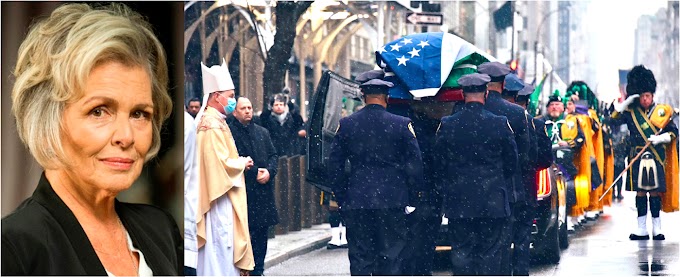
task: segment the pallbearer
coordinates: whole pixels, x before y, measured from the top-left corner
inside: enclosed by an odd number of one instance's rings
[[[418,207],[409,193],[423,183],[421,153],[411,124],[408,118],[392,114],[386,111],[388,89],[394,85],[382,79],[381,71],[371,71],[357,76],[357,80],[364,81],[360,87],[367,106],[351,115],[341,119],[331,147],[328,161],[329,179],[334,181],[332,188],[339,205],[342,218],[347,224],[348,253],[350,262],[350,274],[355,275],[402,275],[406,246],[406,211],[411,212]],[[349,159],[349,174],[345,169]]]
[[[525,112],[522,108],[503,99],[502,95],[503,87],[506,76],[510,73],[510,69],[508,65],[497,62],[487,62],[477,67],[480,73],[489,75],[491,80],[488,85],[488,93],[484,108],[494,114],[507,117],[514,132],[515,141],[518,152],[518,160],[516,173],[513,177],[513,190],[510,198],[511,212],[515,211],[515,205],[521,206],[526,205],[528,200],[531,196],[527,194],[526,190],[522,181],[522,172],[530,169],[533,162],[533,157],[530,137],[527,128],[528,121]],[[512,217],[508,224],[509,231],[506,232],[505,243],[505,248],[503,261],[509,261],[512,238]],[[512,273],[506,270],[503,275],[509,275]]]
[[[451,256],[454,275],[502,275],[501,260],[507,242],[504,236],[510,215],[509,196],[512,190],[511,179],[516,173],[517,154],[513,131],[506,117],[495,115],[484,109],[486,86],[490,79],[487,75],[475,73],[461,77],[458,81],[462,87],[465,99],[465,106],[453,115],[443,118],[436,137],[435,152],[440,154],[437,160],[437,174],[442,178],[439,191],[443,193],[445,215],[449,218],[449,236],[452,248]]]
[[[532,155],[530,159],[532,163],[530,167],[525,167],[521,169],[521,183],[526,197],[524,201],[517,201],[513,207],[512,218],[512,234],[511,241],[514,245],[514,249],[511,262],[511,274],[517,276],[529,276],[529,271],[530,253],[531,231],[537,203],[536,175],[537,171],[536,156],[538,138],[532,117],[525,110],[524,114],[527,121],[527,130],[530,138],[529,153]],[[525,84],[517,75],[510,73],[505,78],[502,95],[503,99],[511,103],[515,103],[518,92],[524,88]],[[544,134],[547,150],[550,155],[550,142]],[[541,127],[543,133],[545,128]],[[550,162],[545,167],[549,166]]]

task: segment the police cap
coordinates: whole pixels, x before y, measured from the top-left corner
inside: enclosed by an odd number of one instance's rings
[[[528,96],[532,94],[534,92],[535,88],[535,87],[529,84],[525,84],[524,88],[521,89],[518,93],[519,96]]]
[[[487,89],[487,85],[491,79],[488,75],[484,74],[477,73],[468,74],[463,76],[458,79],[458,83],[462,88],[464,93],[474,93],[485,92]]]
[[[528,101],[528,100],[530,96],[534,91],[535,87],[529,84],[525,84],[524,88],[521,89],[517,94],[516,101],[521,102]]]
[[[510,73],[505,77],[505,81],[503,90],[503,94],[507,95],[512,96],[516,95],[520,90],[524,88],[524,82],[516,75],[512,73]]]
[[[394,85],[393,83],[379,79],[371,79],[361,84],[360,87],[363,93],[366,94],[389,94],[389,88],[393,87]]]
[[[375,79],[383,79],[385,74],[383,70],[381,69],[377,69],[379,70],[372,70],[361,73],[354,80],[360,83],[364,83],[370,80]]]
[[[512,71],[508,65],[498,62],[487,62],[482,64],[477,67],[479,73],[488,74],[491,78],[491,82],[503,82],[507,74],[508,74]]]

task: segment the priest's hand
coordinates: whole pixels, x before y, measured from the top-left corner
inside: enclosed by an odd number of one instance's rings
[[[269,171],[265,168],[258,168],[257,182],[261,184],[265,184],[269,181],[270,177]]]

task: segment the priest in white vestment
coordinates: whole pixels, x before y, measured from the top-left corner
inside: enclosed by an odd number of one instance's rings
[[[254,261],[248,228],[246,191],[243,172],[254,164],[250,157],[239,157],[231,132],[225,120],[227,114],[231,113],[236,105],[233,83],[225,62],[221,65],[215,65],[209,68],[202,64],[203,100],[201,109],[196,117],[196,159],[198,170],[198,198],[196,220],[196,228],[198,252],[197,276],[235,276],[242,275],[254,269]]]

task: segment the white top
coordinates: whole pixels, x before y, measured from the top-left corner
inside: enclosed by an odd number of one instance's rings
[[[126,229],[126,234],[128,246],[128,249],[139,254],[139,262],[137,275],[140,276],[153,276],[153,273],[151,269],[146,262],[143,253],[138,249],[134,248],[131,238],[129,234]],[[116,276],[107,270],[106,271],[107,275],[111,277],[115,277]]]
[[[196,222],[198,206],[198,181],[199,175],[196,159],[196,127],[191,116],[185,110],[184,115],[184,265],[193,268],[197,268],[198,259],[197,238],[196,231],[197,227]]]

